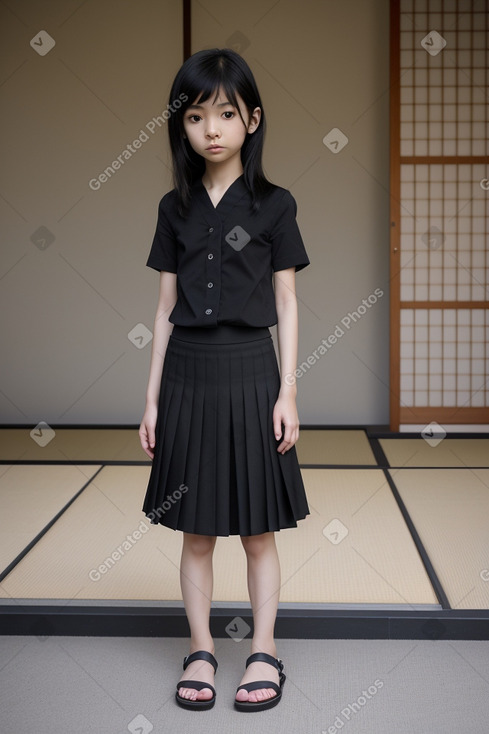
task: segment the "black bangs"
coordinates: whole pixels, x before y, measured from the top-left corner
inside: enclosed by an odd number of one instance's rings
[[[259,198],[274,186],[265,177],[262,167],[262,152],[266,126],[265,115],[259,93],[252,73],[247,63],[241,56],[231,49],[224,48],[199,51],[191,56],[182,66],[175,77],[170,94],[169,103],[171,114],[168,120],[168,130],[172,155],[174,187],[179,199],[179,211],[182,216],[186,216],[191,198],[191,189],[194,183],[201,179],[206,170],[205,159],[194,151],[184,133],[183,118],[189,106],[205,102],[212,97],[214,103],[221,88],[226,99],[235,107],[244,124],[246,124],[238,104],[237,94],[241,97],[245,106],[250,114],[258,106],[261,110],[261,118],[257,129],[251,134],[247,134],[241,149],[241,156],[245,183],[252,195],[254,210],[259,209]],[[175,106],[175,100],[179,100],[180,104]]]
[[[206,86],[201,85],[200,92],[193,93],[193,89],[189,95],[189,102],[185,104],[187,108],[190,104],[200,104],[201,102],[205,102],[213,95],[213,103],[217,100],[220,88],[222,89],[225,95],[225,99],[231,103],[237,110],[244,124],[246,124],[243,118],[239,107],[235,88],[225,79],[216,80],[205,80]],[[193,101],[190,101],[193,95]]]

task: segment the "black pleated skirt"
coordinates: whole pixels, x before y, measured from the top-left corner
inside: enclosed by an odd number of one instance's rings
[[[142,510],[153,524],[162,524],[175,530],[211,536],[254,535],[298,526],[296,522],[310,513],[294,445],[283,455],[276,450],[283,438],[275,439],[272,413],[280,390],[280,375],[272,337],[267,327],[244,327],[222,324],[214,328],[174,326],[166,349],[161,382],[152,467]]]

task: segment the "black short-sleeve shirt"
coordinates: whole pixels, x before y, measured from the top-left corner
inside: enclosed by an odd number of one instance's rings
[[[156,231],[146,265],[159,271],[168,271],[177,274],[177,301],[169,317],[171,323],[186,326],[214,327],[223,323],[259,327],[276,325],[278,321],[271,273],[292,267],[298,271],[310,264],[296,220],[297,207],[295,199],[287,189],[276,186],[263,198],[258,213],[252,210],[251,195],[246,186],[243,174],[231,184],[215,208],[201,179],[192,188],[192,201],[189,215],[185,219],[178,214],[176,190],[169,191],[160,201]]]

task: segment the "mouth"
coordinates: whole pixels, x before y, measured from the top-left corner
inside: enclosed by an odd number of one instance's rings
[[[212,145],[214,146],[210,146],[205,150],[222,150],[223,148],[222,146],[216,145]]]

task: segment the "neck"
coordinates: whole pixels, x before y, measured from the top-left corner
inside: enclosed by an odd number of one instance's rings
[[[237,155],[227,161],[220,163],[210,161],[206,161],[206,170],[202,177],[202,182],[207,190],[221,190],[226,188],[244,173],[240,157],[239,150]]]

